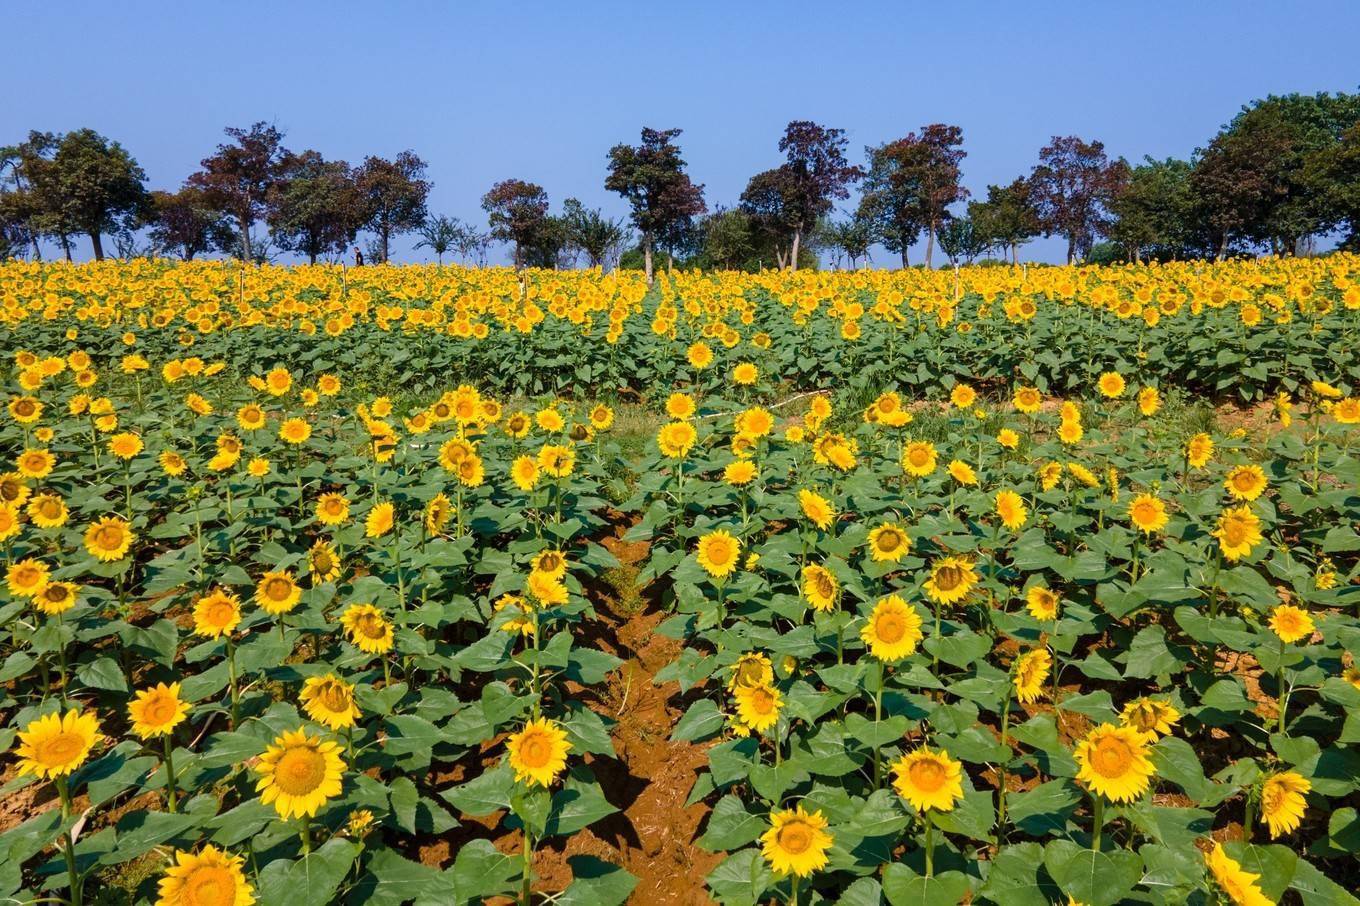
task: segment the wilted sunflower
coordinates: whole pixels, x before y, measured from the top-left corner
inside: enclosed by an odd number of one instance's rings
[[[353,726],[361,714],[354,697],[354,686],[332,673],[321,676],[312,676],[307,678],[299,695],[305,713],[315,721],[333,730],[338,730]]]
[[[1301,823],[1306,806],[1305,795],[1312,790],[1310,781],[1295,771],[1283,771],[1268,776],[1262,784],[1261,793],[1262,818],[1266,821],[1272,838],[1278,838],[1295,830]]]
[[[103,737],[99,732],[97,719],[92,712],[80,713],[72,709],[63,714],[53,713],[34,719],[18,732],[18,744],[15,749],[19,775],[33,774],[43,779],[67,776],[82,764],[92,749]]]
[[[371,654],[384,654],[392,649],[394,635],[392,623],[380,610],[371,604],[363,603],[349,606],[341,617],[341,623],[351,642],[362,651]]]
[[[1131,727],[1148,736],[1149,741],[1153,741],[1160,735],[1169,735],[1182,716],[1169,700],[1140,697],[1127,703],[1121,711],[1120,719],[1122,726]]]
[[[1218,540],[1224,558],[1233,563],[1244,557],[1249,556],[1253,548],[1264,540],[1260,529],[1261,521],[1248,506],[1226,509],[1220,516],[1212,536]]]
[[[921,617],[903,598],[896,594],[882,597],[874,607],[860,633],[861,640],[867,645],[871,654],[883,662],[893,662],[909,656],[915,652],[918,644],[923,638]]]
[[[1257,883],[1261,875],[1245,872],[1239,863],[1228,856],[1221,843],[1215,842],[1212,849],[1205,854],[1205,861],[1215,881],[1220,888],[1236,906],[1274,906],[1274,902],[1262,893]]]
[[[125,520],[116,516],[109,516],[98,520],[87,528],[84,537],[84,546],[91,555],[104,562],[111,562],[119,560],[126,556],[134,537],[130,524]]]
[[[738,565],[741,546],[740,540],[725,530],[715,530],[704,535],[699,539],[696,550],[696,557],[699,564],[711,577],[722,579],[729,575]]]
[[[168,868],[159,882],[159,897],[155,906],[253,906],[255,899],[253,890],[242,870],[244,859],[207,844],[198,854],[181,850],[175,852],[175,864]]]
[[[264,805],[272,804],[281,818],[315,816],[330,798],[340,795],[345,766],[335,742],[307,734],[305,726],[279,735],[257,762],[255,769],[261,776],[256,786]]]
[[[1036,648],[1016,658],[1012,673],[1012,680],[1017,700],[1025,704],[1031,703],[1040,699],[1044,691],[1044,684],[1050,672],[1052,659],[1046,648]]]
[[[289,571],[271,571],[265,573],[257,584],[254,597],[256,603],[269,614],[276,615],[287,613],[294,609],[300,600],[302,591]]]
[[[763,733],[776,725],[783,706],[783,700],[779,691],[769,684],[738,685],[733,692],[736,701],[738,717],[745,726],[754,731]]]
[[[1165,528],[1168,523],[1169,519],[1164,502],[1154,495],[1143,493],[1134,498],[1129,504],[1128,513],[1130,520],[1137,529],[1146,534],[1150,534],[1160,531]]]
[[[168,685],[162,682],[153,687],[138,691],[128,705],[128,714],[132,731],[144,740],[169,734],[186,718],[191,704],[180,699],[181,686],[178,682]]]
[[[1225,477],[1224,486],[1227,492],[1236,499],[1246,501],[1252,501],[1258,498],[1268,486],[1268,482],[1262,468],[1254,464],[1236,466],[1230,470]]]
[[[511,735],[507,742],[509,761],[517,782],[534,783],[548,788],[566,767],[566,758],[572,747],[565,730],[554,721],[547,719],[530,720],[522,730]]]
[[[1314,621],[1306,611],[1293,605],[1281,604],[1273,608],[1269,622],[1270,627],[1281,640],[1287,643],[1293,643],[1312,636],[1315,629]]]
[[[980,579],[971,560],[956,556],[948,556],[937,561],[932,565],[930,577],[926,580],[923,586],[929,598],[937,603],[947,605],[963,600],[972,590]]]
[[[808,564],[801,569],[801,586],[803,594],[815,610],[828,611],[834,607],[839,597],[840,585],[834,574],[820,564]]]
[[[1076,748],[1074,756],[1079,766],[1077,779],[1086,783],[1094,793],[1114,802],[1131,802],[1140,797],[1147,789],[1155,770],[1148,756],[1146,738],[1142,731],[1132,727],[1103,724],[1092,729]]]
[[[834,843],[833,836],[825,830],[829,824],[819,809],[808,814],[800,803],[796,808],[776,811],[771,814],[771,827],[761,835],[762,854],[776,876],[792,874],[798,877],[805,877],[825,867],[828,862],[828,851]]]
[[[900,757],[891,767],[895,777],[892,787],[919,812],[934,811],[951,812],[963,798],[961,764],[942,750],[937,752],[923,747]]]

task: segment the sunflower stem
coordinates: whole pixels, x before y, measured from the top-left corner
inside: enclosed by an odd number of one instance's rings
[[[1092,850],[1096,852],[1100,851],[1101,837],[1103,828],[1104,812],[1104,805],[1103,800],[1100,795],[1096,794],[1093,797],[1093,821]]]
[[[926,877],[929,878],[933,877],[933,859],[935,842],[934,835],[934,826],[930,810],[928,809],[922,812],[922,817],[925,824],[925,832],[926,840],[925,857]]]
[[[76,863],[74,849],[74,842],[69,829],[63,831],[63,848],[68,874],[70,890],[70,900],[71,906],[81,906],[82,896],[80,876]],[[71,816],[73,810],[67,780],[64,776],[56,777],[56,783],[60,799],[63,822]]]
[[[228,633],[226,644],[226,652],[229,671],[229,685],[231,701],[231,729],[235,730],[239,721],[239,696],[235,658],[234,642]]]
[[[800,878],[795,872],[791,877],[791,883],[790,896],[788,903],[792,906],[797,906],[799,891],[799,884]]]
[[[532,863],[533,847],[532,835],[526,827],[524,831],[523,856],[523,865],[520,902],[521,906],[529,906],[531,899]]]
[[[882,704],[882,691],[884,680],[884,664],[882,660],[878,660],[877,671],[877,684],[875,692],[874,703],[875,744],[874,749],[874,790],[881,789],[882,784],[881,771],[881,744],[878,737],[878,729],[881,718]]]
[[[175,772],[172,755],[173,745],[170,733],[166,733],[163,738],[164,748],[164,764],[166,775],[167,809],[171,813],[175,813],[177,809],[177,800],[175,782]]]
[[[309,854],[311,846],[310,829],[310,817],[306,815],[302,815],[302,826],[300,834],[301,838],[302,848],[304,856]]]

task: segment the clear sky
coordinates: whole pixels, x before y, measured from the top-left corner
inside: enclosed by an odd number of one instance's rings
[[[1056,133],[1103,140],[1112,156],[1188,156],[1250,99],[1269,93],[1356,90],[1360,83],[1355,41],[1360,32],[1360,2],[995,3],[693,2],[367,2],[88,2],[7,4],[3,14],[6,83],[0,97],[0,144],[18,140],[30,129],[61,131],[88,126],[122,142],[142,164],[153,188],[175,188],[222,139],[222,128],[266,119],[287,132],[287,145],[357,162],[368,152],[388,156],[410,147],[429,163],[430,210],[484,223],[479,197],[496,180],[516,176],[545,186],[556,209],[569,195],[622,216],[626,206],[603,188],[606,149],[620,141],[636,142],[641,126],[684,128],[680,141],[694,179],[704,184],[709,204],[734,205],[750,174],[778,164],[777,139],[789,119],[810,119],[847,130],[855,162],[864,149],[935,121],[961,125],[965,139],[964,183],[976,193],[1029,171],[1041,146]],[[1030,246],[1033,259],[1056,260],[1064,247],[1055,239]],[[408,237],[397,244],[395,258],[423,261]]]

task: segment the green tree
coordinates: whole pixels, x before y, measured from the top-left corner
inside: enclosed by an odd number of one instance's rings
[[[243,260],[252,261],[256,258],[252,244],[252,226],[268,213],[269,199],[276,185],[284,176],[289,153],[282,143],[284,135],[274,126],[258,121],[248,129],[229,127],[224,130],[232,142],[219,145],[215,154],[201,161],[201,170],[189,176],[188,184],[202,190],[215,208],[229,215],[235,220],[240,244],[239,253]]]
[[[786,162],[777,172],[782,205],[781,219],[790,232],[789,268],[796,270],[800,263],[800,247],[805,234],[814,229],[819,221],[831,212],[834,199],[849,198],[849,185],[864,177],[863,169],[849,164],[844,153],[847,143],[843,129],[825,127],[811,121],[792,121],[787,126],[777,148],[786,155]]]
[[[1128,166],[1122,159],[1110,161],[1100,141],[1087,142],[1075,136],[1056,137],[1040,151],[1040,163],[1035,166],[1029,179],[1031,195],[1045,235],[1058,235],[1067,240],[1067,262],[1073,263],[1088,252],[1096,240],[1105,235],[1112,219],[1108,208],[1127,178]]]
[[[650,284],[653,274],[653,250],[666,236],[672,236],[706,210],[703,198],[703,186],[694,184],[685,170],[686,164],[674,139],[683,133],[680,129],[659,130],[642,128],[640,145],[617,144],[608,153],[608,173],[603,187],[622,196],[630,203],[632,221],[640,233],[646,277]]]
[[[288,157],[283,166],[280,179],[272,187],[266,218],[274,241],[280,248],[305,255],[313,265],[322,255],[333,254],[342,255],[354,240],[365,215],[365,202],[349,165],[343,161],[328,161],[318,152],[309,150]]]
[[[201,190],[188,185],[175,192],[155,191],[151,193],[150,237],[156,248],[175,251],[183,260],[192,260],[196,255],[207,252],[214,248],[229,251],[236,247],[237,239],[228,218],[210,204]]]
[[[442,266],[442,256],[458,246],[461,236],[461,226],[456,218],[441,215],[428,218],[417,231],[421,238],[416,244],[416,248],[427,248],[436,254],[439,265]]]
[[[987,250],[988,245],[984,238],[977,232],[971,218],[965,217],[950,217],[940,229],[939,236],[940,246],[947,256],[951,264],[957,265],[961,260],[970,264]]]
[[[426,201],[433,184],[425,179],[426,165],[413,151],[405,150],[391,160],[372,156],[367,157],[354,173],[354,181],[360,200],[361,209],[360,226],[375,234],[382,262],[389,260],[390,241],[393,236],[418,230],[424,224],[427,214]]]
[[[969,201],[968,218],[972,221],[975,234],[987,248],[999,248],[1009,251],[1013,264],[1018,264],[1018,250],[1020,245],[1039,235],[1041,230],[1038,212],[1033,203],[1031,189],[1026,179],[1020,178],[1005,186],[988,185],[986,200]]]
[[[513,262],[516,269],[524,267],[526,251],[539,245],[538,234],[551,228],[547,225],[549,204],[548,194],[541,186],[517,179],[509,179],[497,183],[482,197],[482,207],[487,213],[492,237],[513,245]]]
[[[608,219],[599,209],[587,209],[576,198],[568,198],[564,204],[564,212],[561,219],[566,230],[567,244],[585,255],[590,267],[605,267],[610,260],[617,257],[628,240],[629,232],[625,222]]]
[[[1144,162],[1130,170],[1128,182],[1109,205],[1114,219],[1108,230],[1109,238],[1119,245],[1131,261],[1140,262],[1146,257],[1164,260],[1188,257],[1201,250],[1196,223],[1197,212],[1190,184],[1191,163],[1172,158],[1159,161],[1147,156]]]

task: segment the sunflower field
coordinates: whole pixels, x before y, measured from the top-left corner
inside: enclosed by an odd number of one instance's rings
[[[17,903],[128,904],[739,904],[1356,903],[1360,853],[1360,256],[1107,268],[966,268],[955,271],[658,275],[422,267],[244,267],[223,263],[0,264],[5,410],[0,416],[0,535],[6,559],[0,625],[0,898]]]

